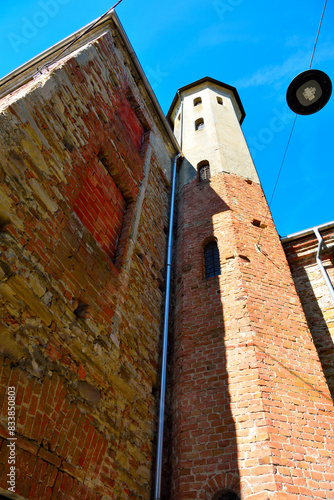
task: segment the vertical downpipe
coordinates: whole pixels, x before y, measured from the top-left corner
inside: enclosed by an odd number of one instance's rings
[[[155,489],[154,500],[160,500],[161,492],[162,457],[163,451],[164,416],[165,408],[166,382],[167,360],[168,325],[169,313],[170,291],[171,262],[172,258],[172,245],[173,225],[175,200],[176,178],[177,161],[182,153],[179,153],[174,159],[172,178],[172,187],[170,211],[167,259],[166,286],[166,291],[164,317],[163,344],[161,379],[160,395],[159,418],[158,428],[157,451],[155,485]],[[178,93],[181,103],[181,125],[180,148],[182,150],[183,120],[183,102],[178,91]]]
[[[321,237],[318,227],[314,227],[313,230],[317,238],[318,242],[318,248],[316,258],[317,263],[320,270],[328,288],[333,301],[334,301],[334,294],[333,285],[322,263],[321,259],[321,255],[323,243],[322,235]]]
[[[172,244],[173,226],[176,180],[176,173],[177,161],[181,154],[181,153],[175,157],[174,161],[172,177],[172,187],[170,211],[167,259],[166,282],[166,291],[164,315],[163,343],[161,377],[160,397],[159,416],[158,428],[157,449],[156,469],[155,484],[155,500],[160,500],[161,488],[162,459],[163,449],[164,418],[165,406],[166,384],[167,358],[168,327],[169,313],[170,291],[171,262],[172,258]]]
[[[181,120],[180,141],[180,148],[182,151],[183,134],[183,101],[181,97],[180,93],[178,90],[178,94],[181,104]]]

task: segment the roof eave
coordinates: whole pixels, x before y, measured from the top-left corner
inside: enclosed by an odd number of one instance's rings
[[[127,36],[116,12],[113,10],[102,19],[93,21],[87,25],[43,52],[10,73],[0,80],[0,98],[18,89],[28,82],[32,80],[40,68],[44,66],[59,53],[60,60],[72,53],[74,51],[88,43],[96,37],[96,31],[104,31],[100,29],[112,21],[116,27],[133,64],[140,77],[161,122],[169,138],[176,153],[180,153],[181,151],[173,133],[139,61]],[[95,28],[85,34],[85,32],[94,25]],[[68,46],[68,50],[63,50]],[[59,60],[57,59],[53,63]]]
[[[241,116],[239,121],[241,125],[246,115],[245,111],[242,104],[240,97],[236,88],[232,86],[210,77],[205,77],[203,78],[179,88],[166,115],[168,121],[171,126],[173,125],[171,118],[172,113],[179,98],[179,94],[191,88],[199,85],[206,82],[209,82],[224,88],[231,91],[233,94],[240,110]]]
[[[313,236],[314,232],[314,229],[318,229],[319,231],[323,231],[325,230],[334,228],[334,221],[331,221],[324,224],[303,230],[280,238],[280,240],[282,244],[299,239],[303,238],[312,234]]]

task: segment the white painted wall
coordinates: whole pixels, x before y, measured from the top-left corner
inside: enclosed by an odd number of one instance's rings
[[[184,105],[180,106],[180,99],[176,104],[171,117],[174,124],[174,134],[181,145],[181,124],[182,126],[182,150],[185,156],[184,164],[181,169],[180,176],[180,187],[189,182],[197,175],[197,164],[206,159],[210,164],[211,176],[224,172],[232,173],[259,183],[258,176],[242,131],[239,122],[241,113],[232,91],[208,81],[182,91],[181,96]],[[204,128],[195,131],[195,121],[200,118],[204,118]],[[194,99],[201,97],[202,103],[194,106]],[[216,101],[219,96],[223,101],[222,105]]]

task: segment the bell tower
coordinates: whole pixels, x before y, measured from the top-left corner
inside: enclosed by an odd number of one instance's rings
[[[325,474],[326,467],[333,467],[334,425],[333,404],[277,232],[273,222],[253,163],[240,126],[245,115],[237,89],[211,78],[205,78],[179,89],[167,116],[185,156],[179,173],[178,222],[176,243],[175,302],[173,328],[172,392],[170,412],[172,416],[171,443],[171,489],[168,498],[172,500],[247,500],[290,500],[323,498],[321,491],[333,491],[334,475]]]
[[[222,172],[228,172],[249,179],[258,183],[259,180],[240,126],[245,116],[242,104],[236,89],[228,85],[223,85],[219,82],[210,78],[206,78],[182,88],[174,100],[169,115],[174,127],[174,133],[188,162],[187,167],[181,170],[182,184],[188,182],[196,173],[196,167],[203,159],[203,154],[209,163],[211,175],[216,175]]]

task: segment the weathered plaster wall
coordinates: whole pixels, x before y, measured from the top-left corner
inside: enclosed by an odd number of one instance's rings
[[[284,248],[291,270],[295,285],[301,301],[321,362],[333,399],[334,397],[334,304],[324,279],[316,262],[316,257],[318,246],[318,241],[313,233],[303,238],[299,238],[292,241],[288,241],[283,244]],[[334,283],[334,228],[321,231],[324,241],[324,246],[321,258],[325,269],[332,283]]]
[[[26,498],[45,500],[50,498],[101,499],[150,498],[154,431],[155,401],[152,392],[157,380],[159,346],[171,158],[175,153],[157,120],[151,113],[152,106],[118,37],[108,32],[55,65],[52,69],[1,100],[0,131],[0,226],[0,260],[1,354],[0,487],[7,489],[8,456],[7,407],[7,387],[16,387],[17,440],[16,445],[16,493]]]

